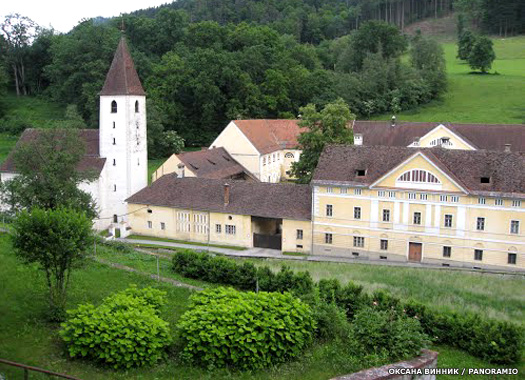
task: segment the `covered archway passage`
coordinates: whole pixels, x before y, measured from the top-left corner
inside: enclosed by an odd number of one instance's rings
[[[265,218],[252,216],[251,220],[253,235],[253,245],[254,247],[275,249],[280,250],[282,249],[282,219],[274,218]]]

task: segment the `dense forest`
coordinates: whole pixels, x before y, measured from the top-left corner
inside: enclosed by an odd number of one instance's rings
[[[446,88],[445,64],[442,50],[436,42],[421,36],[409,37],[402,34],[403,25],[425,17],[435,17],[450,12],[453,2],[448,0],[345,0],[235,0],[182,0],[174,3],[108,20],[96,19],[83,21],[65,35],[40,28],[30,20],[20,15],[7,16],[0,26],[0,101],[8,86],[22,96],[26,94],[46,96],[67,107],[72,121],[80,115],[89,127],[98,125],[98,96],[121,34],[122,22],[140,76],[148,94],[148,125],[152,147],[163,140],[163,130],[175,130],[185,138],[188,144],[207,144],[233,118],[295,118],[301,106],[312,102],[321,106],[341,97],[359,117],[413,108],[438,97]],[[0,129],[15,133],[33,125],[21,125],[19,121],[6,118],[0,121]],[[474,10],[463,7],[463,11],[473,23],[483,24],[483,18],[475,18]],[[409,54],[409,60],[400,60],[404,54]]]
[[[160,10],[165,9],[185,10],[191,22],[196,22],[208,20],[215,21],[221,24],[246,22],[269,26],[281,33],[295,36],[300,42],[317,43],[326,39],[333,39],[348,34],[350,30],[358,29],[362,22],[376,20],[392,23],[403,29],[405,25],[429,17],[437,17],[450,13],[453,8],[453,0],[257,0],[180,0],[159,7],[136,11],[133,15],[154,17]]]

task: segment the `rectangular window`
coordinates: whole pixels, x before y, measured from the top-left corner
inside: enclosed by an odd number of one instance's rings
[[[483,250],[477,249],[475,249],[474,254],[474,260],[478,261],[482,261],[483,257]]]
[[[331,187],[327,187],[326,190],[327,193],[333,193],[333,188]]]
[[[445,216],[444,223],[444,227],[450,228],[451,227],[452,227],[453,216],[449,214],[446,214]]]
[[[448,200],[448,196],[444,195],[440,195],[440,202],[447,202]]]
[[[521,201],[519,200],[513,200],[512,203],[512,207],[521,207]]]
[[[454,203],[458,203],[459,201],[459,197],[457,196],[451,196],[450,198],[450,202]]]
[[[417,195],[415,194],[417,193],[408,193],[408,199],[413,200],[415,200]]]
[[[378,191],[377,194],[378,197],[385,197],[385,191]]]
[[[222,229],[222,228],[221,224],[216,224],[215,226],[215,230],[217,234],[220,234]]]
[[[298,240],[302,240],[303,238],[303,230],[301,229],[297,229],[296,234],[296,239]]]
[[[421,223],[421,213],[419,212],[414,212],[413,220],[413,224],[418,225],[422,224]]]
[[[478,199],[478,204],[485,205],[486,203],[486,198],[481,197],[479,198]]]
[[[520,222],[516,220],[512,220],[511,222],[510,229],[510,233],[515,234],[519,234],[519,226]]]
[[[151,229],[152,229],[152,224],[153,226],[152,221],[148,221],[147,224],[148,224],[148,228]]]
[[[236,226],[234,225],[225,225],[225,233],[231,235],[235,235],[236,233]]]
[[[450,258],[451,256],[451,247],[449,246],[443,246],[443,257],[445,257]]]
[[[496,206],[503,206],[504,202],[503,203],[503,199],[498,199],[500,198],[496,199],[495,198],[495,202],[494,200]]]
[[[354,207],[354,219],[361,219],[361,207]]]
[[[396,198],[396,192],[389,191],[388,193],[388,197],[391,198]]]
[[[362,189],[360,189],[356,188],[355,190],[354,188],[354,195],[362,195]]]
[[[355,236],[353,239],[353,243],[354,247],[364,247],[364,243],[365,239],[364,237],[359,237]]]
[[[509,253],[508,256],[508,264],[512,264],[515,265],[517,261],[517,254],[515,253]]]
[[[383,250],[388,250],[388,240],[381,239],[380,242],[380,249]]]
[[[421,193],[420,195],[419,193],[420,200],[426,200],[424,201],[428,200],[428,194],[425,194]]]
[[[343,194],[347,194],[347,188],[340,188],[340,193]]]
[[[165,223],[163,222],[160,223],[161,229],[161,230],[165,230]]]
[[[480,231],[484,231],[485,229],[485,218],[483,217],[478,217],[477,220],[476,225],[476,229]]]
[[[333,205],[326,205],[326,216],[331,216],[329,217],[333,216]]]
[[[382,218],[383,222],[390,222],[390,210],[386,209],[384,209],[383,212]]]
[[[333,235],[330,233],[325,233],[325,244],[332,244],[333,240]]]

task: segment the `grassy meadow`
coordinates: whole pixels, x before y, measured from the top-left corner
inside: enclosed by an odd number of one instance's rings
[[[413,121],[503,124],[507,123],[512,124],[525,122],[525,36],[502,39],[493,39],[496,58],[490,74],[484,75],[472,73],[468,64],[456,58],[457,52],[457,45],[453,42],[447,42],[442,45],[446,55],[448,79],[448,91],[440,99],[413,110],[402,112],[397,115],[398,120]],[[391,115],[377,116],[373,119],[384,120],[389,119]]]
[[[225,370],[208,371],[186,365],[177,358],[176,352],[170,352],[168,359],[152,367],[126,370],[115,370],[78,359],[69,359],[64,347],[57,334],[59,325],[45,323],[46,297],[45,277],[35,267],[22,264],[15,257],[8,236],[0,234],[0,295],[0,358],[36,366],[90,380],[115,379],[149,379],[166,380],[170,379],[267,380],[312,380],[327,379],[357,370],[359,365],[344,355],[339,346],[333,344],[315,345],[309,348],[300,359],[270,369],[251,372],[241,372]],[[168,303],[161,316],[173,326],[188,306],[188,299],[191,294],[190,290],[161,283],[141,274],[128,272],[89,260],[85,266],[73,273],[67,308],[74,308],[81,303],[90,302],[97,304],[112,292],[124,289],[132,284],[157,287],[167,292]],[[147,273],[156,273],[156,259],[150,255],[137,252],[122,253],[99,247],[97,257],[115,263],[123,264]],[[439,346],[431,348],[440,352],[438,366],[443,368],[454,367],[495,368],[499,367],[471,356],[461,351],[448,347]],[[517,289],[523,288],[523,284],[515,279],[507,283],[507,278],[493,277],[494,291],[486,291],[486,300],[471,301],[495,303]],[[205,287],[211,285],[198,281],[185,279],[170,272],[170,259],[163,258],[160,262],[161,275],[191,284]],[[408,277],[407,286],[412,290],[423,285],[410,279],[415,277],[429,277],[429,269],[398,274],[397,278]],[[12,378],[21,378],[22,374],[20,370],[0,364],[0,373]],[[309,268],[296,268],[311,270],[315,276],[322,276],[323,272],[315,270],[316,266],[314,262]],[[469,278],[467,282],[471,282],[473,287],[479,287],[481,279]],[[466,295],[469,291],[467,284],[457,291]],[[437,286],[434,281],[429,281],[425,287],[433,289]],[[35,380],[47,378],[31,374],[30,378]],[[489,376],[476,376],[478,380],[493,379]],[[502,313],[514,313],[495,305]],[[278,262],[257,261],[276,266]],[[525,369],[522,361],[518,366],[521,372]],[[450,282],[449,287],[457,286],[458,282]],[[386,268],[394,273],[400,268]],[[442,275],[446,284],[448,275]],[[336,271],[335,275],[340,279],[340,274]],[[501,379],[512,379],[501,375]],[[461,302],[458,297],[458,309]],[[344,271],[348,277],[350,272]]]

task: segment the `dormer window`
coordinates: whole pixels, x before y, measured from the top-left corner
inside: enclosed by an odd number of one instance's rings
[[[135,113],[139,113],[139,103],[137,100],[135,103]]]
[[[480,179],[480,183],[484,184],[488,184],[492,181],[490,181],[490,177],[481,177]]]
[[[358,177],[364,177],[366,174],[366,170],[362,169],[358,169],[355,171],[355,175]]]
[[[111,103],[111,113],[117,113],[117,103],[114,99]]]

